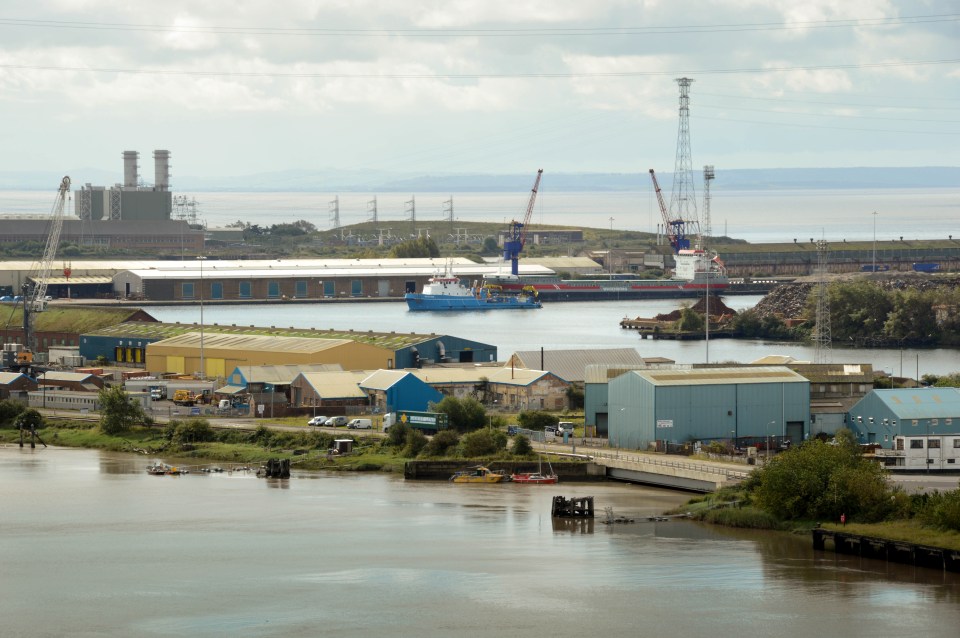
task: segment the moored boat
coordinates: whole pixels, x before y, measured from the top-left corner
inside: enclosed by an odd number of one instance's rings
[[[455,483],[500,483],[508,478],[502,470],[495,471],[481,465],[476,467],[454,473],[449,480]]]
[[[553,470],[552,465],[548,462],[548,473],[543,473],[542,462],[542,456],[537,472],[515,473],[511,474],[510,481],[522,484],[556,484],[558,481],[558,476]]]
[[[534,288],[521,286],[513,291],[505,292],[503,287],[495,284],[482,285],[476,282],[469,286],[464,285],[458,276],[453,274],[448,264],[446,272],[431,277],[421,293],[406,293],[404,297],[410,311],[449,311],[472,310],[517,309],[537,309],[543,307]]]

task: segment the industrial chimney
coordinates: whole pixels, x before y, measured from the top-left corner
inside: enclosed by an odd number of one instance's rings
[[[124,180],[123,184],[124,188],[137,188],[139,181],[139,176],[138,165],[139,153],[136,151],[123,151],[124,169]]]
[[[170,151],[166,150],[155,150],[153,154],[155,165],[155,178],[154,183],[156,191],[168,191],[170,186],[169,181],[170,177],[169,166]]]

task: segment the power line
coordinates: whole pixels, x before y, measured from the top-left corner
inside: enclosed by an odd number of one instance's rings
[[[559,28],[507,28],[485,29],[474,28],[458,29],[391,29],[274,27],[262,26],[252,27],[205,25],[172,25],[141,23],[123,23],[0,18],[0,25],[19,27],[86,30],[101,30],[141,32],[164,32],[229,35],[264,35],[326,37],[517,37],[558,37],[632,35],[666,35],[756,31],[776,31],[808,29],[883,27],[914,24],[960,22],[960,14],[932,14],[928,15],[807,21],[690,25]]]
[[[73,66],[0,64],[0,68],[27,70],[130,74],[141,75],[163,75],[209,77],[268,78],[363,79],[549,79],[644,77],[686,75],[706,76],[711,75],[746,74],[828,70],[850,70],[959,64],[960,59],[935,60],[799,66],[787,67],[764,67],[729,69],[707,69],[681,72],[675,71],[635,71],[582,73],[578,72],[543,73],[488,73],[466,74],[390,73],[338,73],[211,71],[172,69],[149,69],[78,67]]]

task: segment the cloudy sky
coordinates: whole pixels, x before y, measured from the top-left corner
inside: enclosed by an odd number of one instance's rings
[[[293,169],[330,169],[440,173],[607,172],[672,171],[678,135],[678,77],[691,77],[690,128],[693,165],[738,168],[960,165],[960,9],[955,0],[376,0],[166,0],[160,3],[119,0],[4,0],[0,14],[0,171],[93,167],[120,173],[122,150],[140,150],[142,167],[152,170],[151,150],[170,149],[175,176],[214,177]]]

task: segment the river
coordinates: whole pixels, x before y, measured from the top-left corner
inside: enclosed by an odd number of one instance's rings
[[[741,531],[683,522],[649,522],[556,526],[549,515],[551,496],[594,496],[599,513],[611,506],[616,515],[648,517],[686,500],[686,494],[618,483],[466,486],[440,482],[411,482],[385,474],[338,475],[296,472],[290,480],[261,480],[246,474],[149,476],[143,470],[150,459],[102,451],[53,448],[30,450],[0,447],[0,633],[5,636],[414,636],[704,636],[778,637],[839,636],[954,638],[960,625],[960,575],[815,552],[810,537]]]
[[[800,361],[815,361],[815,349],[804,344],[755,340],[712,339],[707,341],[642,340],[634,331],[621,329],[618,324],[623,317],[650,317],[671,311],[692,300],[619,301],[548,303],[538,310],[449,313],[409,312],[404,303],[392,302],[205,306],[203,324],[227,324],[388,332],[406,332],[448,334],[497,346],[499,360],[505,360],[517,350],[561,349],[636,348],[643,357],[665,357],[683,364],[729,362],[749,363],[767,355],[789,355]],[[829,360],[835,363],[868,363],[895,376],[917,377],[924,374],[948,374],[960,370],[958,351],[946,349],[904,350],[843,348],[834,345]],[[200,311],[198,306],[157,306],[148,308],[151,315],[164,322],[199,323]],[[755,306],[761,296],[726,296],[723,301],[735,311]]]

